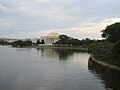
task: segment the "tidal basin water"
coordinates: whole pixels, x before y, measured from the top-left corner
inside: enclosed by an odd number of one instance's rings
[[[89,66],[88,63],[89,54],[87,53],[80,52],[75,50],[55,49],[41,49],[21,48],[13,48],[6,46],[0,46],[0,90],[120,90],[120,77],[119,73],[107,72],[102,69],[99,69],[99,67]]]

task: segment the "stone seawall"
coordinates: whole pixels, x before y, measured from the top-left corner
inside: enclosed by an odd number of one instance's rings
[[[89,65],[91,65],[95,63],[96,64],[104,67],[109,69],[119,71],[120,73],[120,68],[116,66],[111,65],[103,62],[95,59],[94,56],[95,55],[90,55],[89,62],[88,60]]]

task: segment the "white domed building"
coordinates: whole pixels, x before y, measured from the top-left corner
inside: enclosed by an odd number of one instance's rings
[[[47,44],[51,45],[57,41],[59,40],[59,34],[54,32],[51,33],[50,32],[47,36],[40,38],[44,40],[45,44]]]

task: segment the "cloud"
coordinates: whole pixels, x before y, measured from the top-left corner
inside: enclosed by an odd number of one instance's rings
[[[120,1],[118,0],[91,0],[93,1],[87,0],[63,0],[65,1],[57,0],[11,0],[11,2],[8,1],[10,0],[0,0],[0,35],[3,35],[1,37],[9,35],[8,36],[9,37],[17,37],[21,38],[26,37],[39,37],[53,31],[56,32],[63,34],[62,33],[70,35],[74,37],[81,38],[87,37],[94,38],[101,38],[100,35],[100,30],[104,29],[106,25],[119,21],[120,16],[119,8],[120,10],[120,4],[119,6]],[[8,32],[9,33],[11,34],[8,35]]]
[[[39,30],[34,31],[27,33],[29,36],[33,37],[37,36],[35,37],[38,37],[44,36],[51,32],[58,32],[60,34],[65,34],[69,36],[75,37],[80,39],[87,38],[97,39],[101,39],[101,30],[106,29],[104,28],[108,25],[110,25],[116,22],[120,22],[120,18],[112,18],[108,19],[102,20],[98,22],[91,22],[93,23],[89,22],[83,23],[78,26],[69,28],[59,29],[50,29],[41,31]]]
[[[96,39],[94,38],[101,39],[101,31],[106,28],[106,26],[110,25],[116,22],[120,22],[120,18],[111,18],[109,19],[105,19],[98,22],[91,22],[93,23],[90,22],[86,23],[88,22],[84,23],[83,23],[76,27],[66,29],[61,32],[64,32],[69,35],[75,37],[80,38],[78,39],[88,37],[89,38]]]
[[[1,4],[0,5],[0,13],[5,13],[9,11],[7,7],[6,7]]]
[[[52,0],[33,0],[33,2],[43,3],[47,3],[51,1]]]

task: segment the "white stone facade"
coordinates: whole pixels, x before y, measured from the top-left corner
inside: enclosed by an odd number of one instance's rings
[[[57,33],[50,33],[46,36],[41,38],[41,41],[43,39],[46,45],[47,44],[52,45],[54,43],[59,40],[59,34]]]

